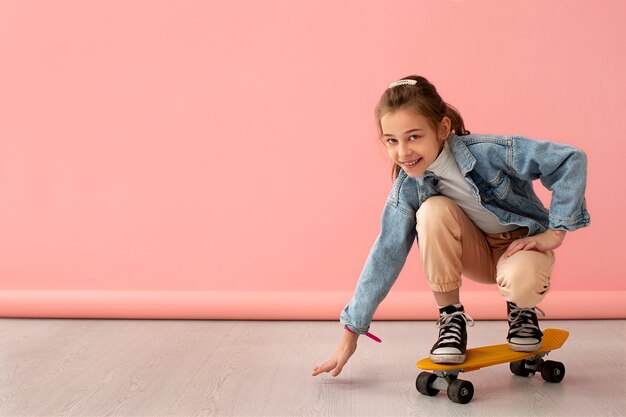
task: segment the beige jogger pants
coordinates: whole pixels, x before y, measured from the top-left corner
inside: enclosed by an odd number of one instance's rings
[[[554,251],[521,250],[507,258],[501,257],[512,241],[527,233],[529,228],[524,227],[510,232],[487,234],[481,231],[457,204],[447,197],[439,195],[431,197],[422,204],[416,215],[418,239],[418,245],[423,266],[430,288],[437,292],[447,292],[462,287],[461,275],[477,282],[498,285],[500,293],[505,300],[514,302],[520,307],[534,307],[542,301],[550,287],[550,279],[555,259]]]

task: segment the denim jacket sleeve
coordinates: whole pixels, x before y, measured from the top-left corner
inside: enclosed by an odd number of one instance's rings
[[[400,170],[400,174],[394,183],[394,187],[388,197],[381,218],[381,229],[371,249],[361,273],[352,299],[340,314],[340,322],[346,326],[355,333],[364,334],[368,332],[372,318],[376,310],[395,282],[404,265],[409,252],[416,237],[416,208],[412,207],[417,200],[416,188],[406,182],[407,174]]]
[[[509,163],[515,176],[524,180],[532,180],[539,179],[546,188],[552,192],[549,214],[549,227],[552,229],[572,231],[590,224],[590,218],[586,208],[585,194],[587,170],[587,156],[582,150],[568,145],[553,142],[537,140],[520,136],[514,136],[513,138]]]

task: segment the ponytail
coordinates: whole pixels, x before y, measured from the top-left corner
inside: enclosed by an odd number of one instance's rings
[[[451,128],[457,136],[461,136],[470,134],[470,131],[466,130],[464,126],[464,122],[462,117],[456,108],[445,102],[446,108],[446,115],[451,121]]]

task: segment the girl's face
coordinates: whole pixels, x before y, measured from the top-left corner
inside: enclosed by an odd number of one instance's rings
[[[424,174],[425,170],[434,162],[443,148],[443,144],[449,135],[451,122],[447,116],[443,118],[437,130],[434,130],[428,120],[422,115],[410,110],[401,109],[381,116],[381,125],[383,133],[382,140],[386,146],[390,159],[401,167],[410,177],[418,177]]]

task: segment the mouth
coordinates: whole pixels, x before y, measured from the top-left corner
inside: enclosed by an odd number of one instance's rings
[[[408,167],[412,167],[417,165],[422,159],[423,158],[419,158],[417,159],[408,161],[400,162],[403,166]]]

